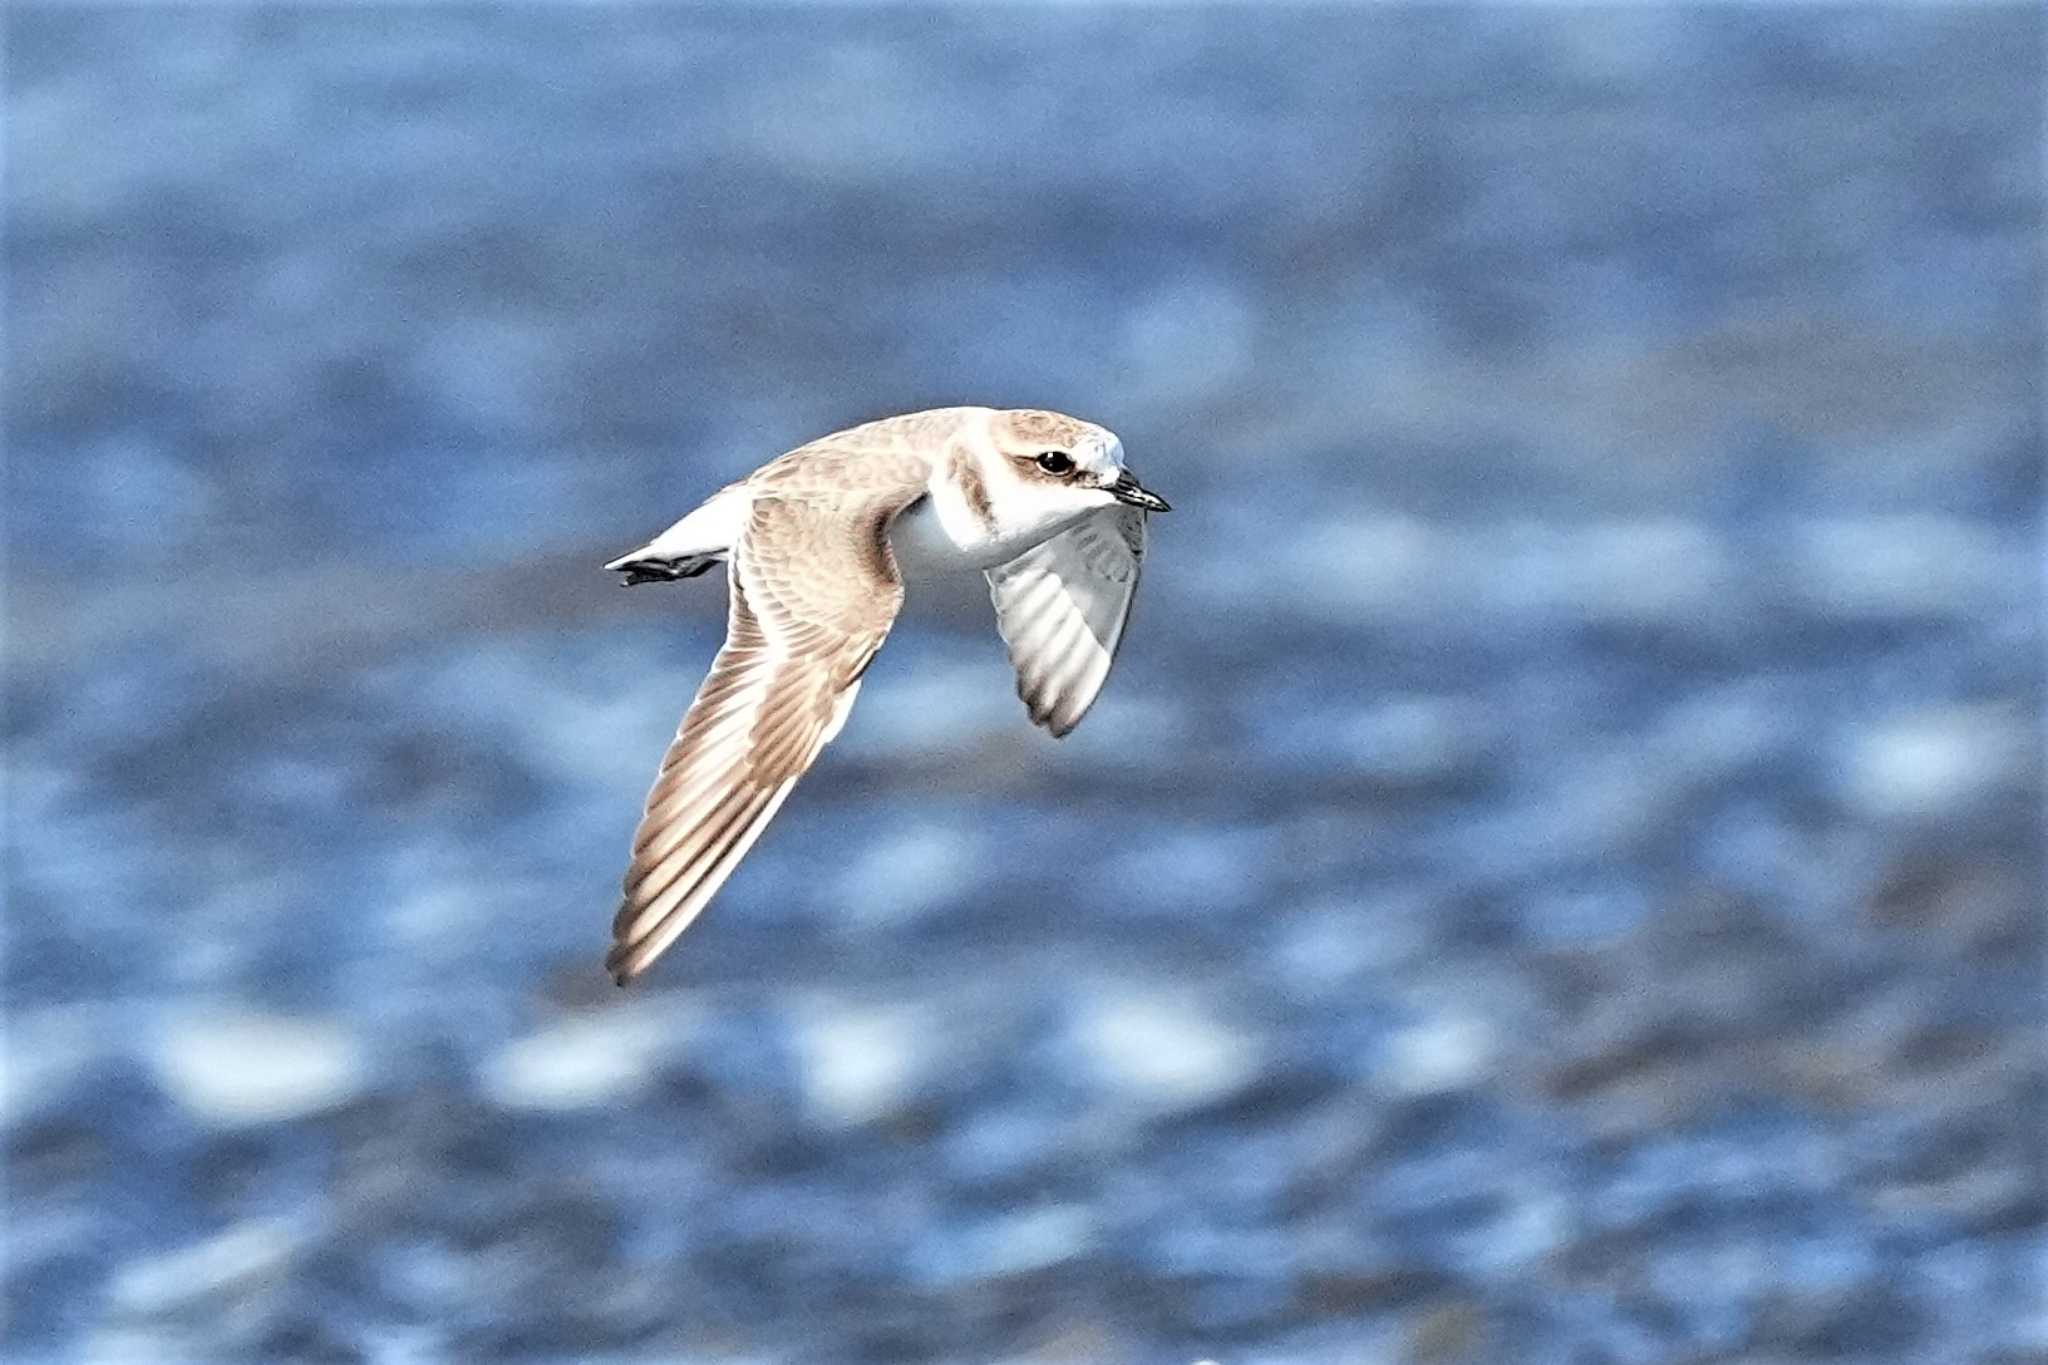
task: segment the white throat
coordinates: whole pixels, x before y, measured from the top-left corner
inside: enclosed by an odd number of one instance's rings
[[[925,497],[897,517],[890,534],[900,571],[909,579],[984,570],[1006,563],[1070,525],[1093,508],[1083,504],[1066,504],[1048,489],[1023,483],[995,449],[989,434],[989,410],[969,415],[955,441],[934,462]]]

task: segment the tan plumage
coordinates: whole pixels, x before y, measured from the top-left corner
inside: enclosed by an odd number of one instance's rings
[[[799,447],[725,489],[641,550],[611,563],[632,582],[696,576],[721,558],[729,562],[728,635],[666,753],[636,832],[606,965],[621,985],[646,969],[699,914],[761,834],[798,780],[845,722],[863,674],[893,624],[904,595],[899,548],[920,566],[985,568],[1024,700],[1034,720],[1059,736],[1071,731],[1101,689],[1122,636],[1145,542],[1145,508],[1165,509],[1115,461],[1122,445],[1104,429],[1057,413],[960,408],[912,414],[856,427]],[[1055,441],[1076,451],[1065,473],[1048,473],[1041,458]]]
[[[812,458],[801,479],[772,465],[763,470],[744,530],[732,553],[727,639],[670,745],[636,833],[606,966],[621,983],[643,971],[693,920],[759,836],[795,783],[844,721],[864,671],[892,625],[904,593],[885,534],[889,519],[923,492],[930,465],[914,455],[842,441],[840,448],[804,449]]]

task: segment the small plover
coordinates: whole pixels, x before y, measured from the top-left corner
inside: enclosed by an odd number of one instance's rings
[[[644,546],[607,564],[630,584],[695,577],[721,561],[728,565],[728,634],[662,762],[636,834],[606,966],[621,985],[643,972],[699,914],[754,843],[798,779],[844,724],[865,672],[904,600],[904,580],[969,570],[985,573],[1022,699],[1035,723],[1062,737],[1084,717],[1111,670],[1139,579],[1149,513],[1169,510],[1125,468],[1121,440],[1103,427],[1055,412],[960,406],[874,421],[804,444],[728,486]]]

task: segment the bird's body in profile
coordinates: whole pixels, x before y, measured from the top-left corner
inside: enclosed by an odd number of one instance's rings
[[[847,717],[863,675],[903,603],[904,579],[978,570],[986,575],[1022,697],[1034,721],[1061,737],[1080,721],[1108,677],[1139,578],[1148,512],[1168,509],[1124,469],[1120,439],[1102,427],[1054,412],[963,407],[908,414],[848,429],[794,449],[720,491],[647,545],[607,565],[633,583],[694,577],[722,560],[729,565],[728,635],[665,757],[634,840],[607,966],[621,985],[646,969],[701,912]]]

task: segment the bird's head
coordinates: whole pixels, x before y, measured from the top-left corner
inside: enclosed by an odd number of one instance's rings
[[[1123,444],[1115,434],[1102,426],[1049,410],[1013,409],[994,412],[989,420],[989,444],[1012,485],[1033,504],[1072,518],[1118,502],[1152,512],[1170,511],[1168,502],[1141,486],[1124,463]]]

